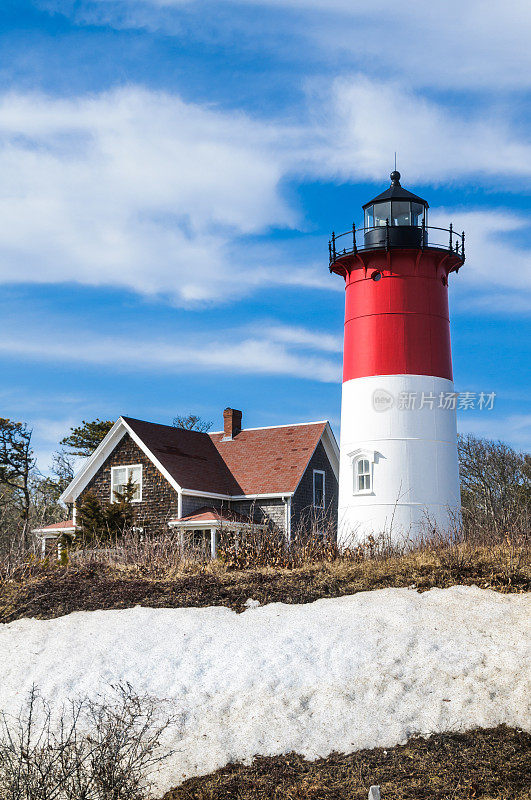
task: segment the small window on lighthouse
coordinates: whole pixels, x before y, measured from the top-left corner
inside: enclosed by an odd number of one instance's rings
[[[370,463],[368,459],[359,459],[356,463],[355,486],[357,492],[366,492],[371,490],[371,478]]]

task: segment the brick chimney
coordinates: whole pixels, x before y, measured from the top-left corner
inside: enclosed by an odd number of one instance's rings
[[[232,440],[241,430],[242,416],[242,412],[238,410],[230,408],[226,408],[223,413],[224,423],[224,440]]]

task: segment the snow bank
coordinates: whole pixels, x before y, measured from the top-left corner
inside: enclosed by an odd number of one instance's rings
[[[80,612],[49,621],[21,620],[0,627],[0,659],[3,666],[0,687],[0,707],[16,713],[34,682],[45,697],[60,702],[79,695],[96,695],[112,682],[129,681],[136,689],[171,701],[171,710],[179,715],[179,725],[172,729],[170,745],[177,749],[157,779],[161,792],[193,775],[209,773],[232,760],[250,760],[255,754],[274,755],[294,750],[309,758],[404,742],[412,735],[506,724],[523,728],[530,726],[528,673],[530,600],[526,595],[503,595],[473,587],[458,587],[421,593],[405,589],[387,589],[300,605],[273,604],[252,608],[239,615],[225,608],[183,609],[153,609],[137,607],[129,610]]]

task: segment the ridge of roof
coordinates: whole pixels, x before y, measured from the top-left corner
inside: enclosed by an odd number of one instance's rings
[[[251,427],[242,428],[242,431],[250,431],[265,430],[281,428],[309,426],[322,424],[326,424],[329,420],[316,420],[318,421],[283,424],[267,426]],[[224,429],[219,431],[208,431],[208,435],[215,435],[224,434]]]

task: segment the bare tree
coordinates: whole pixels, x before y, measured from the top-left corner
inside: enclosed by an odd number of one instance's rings
[[[498,535],[502,535],[531,512],[531,465],[529,455],[518,452],[503,442],[477,438],[471,435],[459,436],[458,445],[462,505],[464,522],[466,526],[488,523]]]
[[[193,430],[207,433],[212,427],[213,422],[205,421],[200,416],[190,413],[185,416],[176,416],[173,420],[173,427],[189,430]]]

